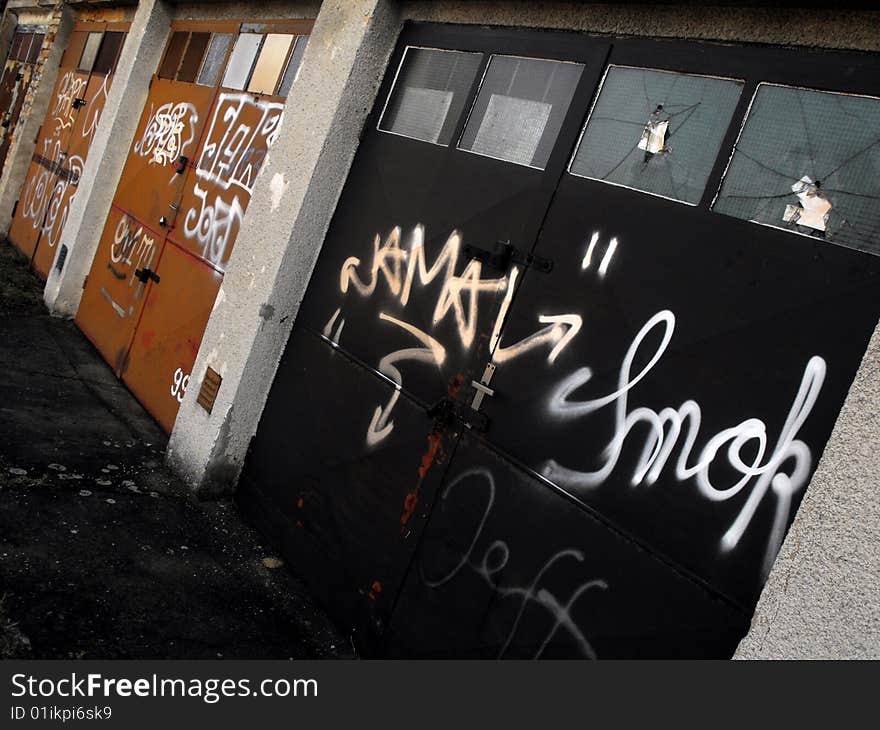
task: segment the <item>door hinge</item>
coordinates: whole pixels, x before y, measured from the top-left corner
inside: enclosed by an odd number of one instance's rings
[[[82,288],[85,289],[87,285],[87,283],[89,279],[89,275],[87,274],[84,278]]]
[[[14,219],[17,209],[20,200],[16,200],[13,206],[11,217]]]
[[[533,268],[541,273],[549,273],[553,267],[552,260],[519,250],[512,246],[509,241],[497,241],[493,250],[486,249],[469,244],[465,244],[464,249],[465,256],[471,259],[477,260],[497,270],[506,272],[509,268],[511,263],[516,263]]]
[[[134,275],[141,283],[146,283],[151,280],[158,284],[160,281],[160,276],[147,267],[142,269],[136,269]]]

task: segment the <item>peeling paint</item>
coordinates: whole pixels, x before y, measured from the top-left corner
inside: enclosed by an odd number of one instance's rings
[[[269,185],[271,196],[271,212],[275,212],[280,207],[281,199],[289,187],[289,182],[285,181],[283,173],[279,172],[274,174]]]

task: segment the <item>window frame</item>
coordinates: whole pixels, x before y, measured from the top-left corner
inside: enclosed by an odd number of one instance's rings
[[[390,134],[410,140],[434,145],[443,148],[451,148],[457,141],[453,129],[453,138],[445,144],[407,135],[387,129],[381,128],[382,121],[397,87],[398,79],[406,61],[407,55],[411,49],[481,56],[480,64],[483,68],[481,74],[485,75],[485,53],[477,51],[471,51],[409,44],[405,46],[381,110],[376,123],[376,131],[386,134]],[[467,97],[462,112],[469,107]],[[471,89],[468,97],[473,97]],[[461,120],[461,112],[459,118],[456,127]],[[444,125],[448,121],[444,118]]]
[[[652,67],[646,67],[627,64],[615,63],[609,60],[604,67],[603,73],[580,133],[567,164],[565,172],[571,176],[617,187],[692,207],[699,207],[710,185],[713,170],[725,148],[725,142],[726,132],[722,135],[718,150],[715,154],[713,162],[709,169],[700,197],[696,202],[690,202],[651,191],[615,182],[573,172],[572,167],[583,140],[585,133],[594,113],[609,73],[612,68],[624,68],[642,71],[648,71],[701,78],[710,78],[725,81],[734,81],[740,84],[740,96],[732,112],[727,129],[737,118],[737,108],[747,87],[747,80],[742,78],[722,76],[717,74],[704,74]]]
[[[786,227],[750,218],[746,219],[723,212],[715,210],[715,205],[718,200],[744,130],[750,118],[754,103],[762,86],[769,86],[839,96],[846,96],[871,99],[880,103],[880,90],[877,95],[865,93],[838,91],[830,89],[822,89],[793,84],[769,81],[759,81],[756,85],[740,124],[734,141],[724,166],[713,196],[707,207],[710,213],[747,224],[758,225],[803,237],[812,241],[819,241],[874,255],[880,255],[880,251],[874,253],[855,248],[845,243],[839,243],[832,238],[822,237],[803,232],[795,228]]]

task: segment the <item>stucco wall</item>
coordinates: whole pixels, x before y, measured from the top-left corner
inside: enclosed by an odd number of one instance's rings
[[[601,33],[656,37],[704,39],[874,51],[880,50],[880,10],[841,9],[837,7],[811,8],[732,7],[698,3],[675,5],[623,4],[598,4],[574,2],[539,2],[496,0],[403,0],[401,16],[405,19],[437,22],[472,23],[590,31]]]

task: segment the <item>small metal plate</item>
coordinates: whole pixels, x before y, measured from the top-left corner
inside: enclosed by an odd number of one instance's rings
[[[205,376],[201,385],[197,401],[208,413],[212,412],[213,406],[222,381],[221,375],[208,366]]]

